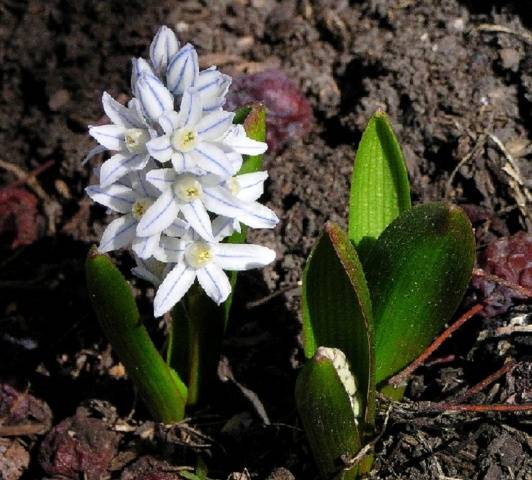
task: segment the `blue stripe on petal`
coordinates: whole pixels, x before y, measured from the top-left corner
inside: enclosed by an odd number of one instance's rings
[[[232,123],[229,120],[230,115],[226,115],[228,116],[224,117],[216,122],[198,131],[198,134],[204,134],[213,129],[226,122],[229,126]]]
[[[103,250],[104,249],[113,242],[116,238],[125,233],[136,226],[137,222],[133,219],[132,223],[126,225],[116,232],[114,236],[109,239],[108,240],[105,244],[99,246],[99,249]]]
[[[172,196],[167,203],[155,217],[151,219],[151,221],[147,223],[144,227],[147,228],[149,227],[165,214],[172,205],[174,203],[174,199]]]
[[[228,170],[226,166],[222,163],[213,157],[198,148],[197,147],[194,151],[194,152],[202,156],[208,160],[212,162],[217,166],[219,170],[223,171],[225,175],[230,176],[234,173],[230,170]]]

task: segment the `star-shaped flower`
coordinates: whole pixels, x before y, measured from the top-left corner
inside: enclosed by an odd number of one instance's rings
[[[161,240],[160,251],[165,261],[176,262],[175,267],[168,273],[158,289],[154,301],[154,314],[157,318],[170,310],[186,293],[196,278],[206,293],[215,303],[219,304],[225,301],[231,292],[231,287],[228,277],[223,270],[239,271],[262,267],[274,261],[275,257],[275,252],[269,248],[257,245],[221,243],[214,241],[208,242],[192,237],[187,237],[180,239],[166,237]]]
[[[114,100],[110,95],[104,92],[102,99],[102,103],[106,114],[113,124],[89,127],[89,134],[94,138],[104,147],[109,150],[118,152],[102,164],[100,172],[100,186],[104,189],[121,178],[130,171],[140,170],[145,167],[150,157],[145,145],[156,132],[147,125],[142,113],[141,107],[137,99],[132,99],[127,107]]]
[[[213,240],[212,226],[208,211],[226,217],[235,218],[240,222],[253,228],[272,228],[279,222],[275,213],[265,206],[257,202],[243,200],[238,198],[221,182],[220,178],[213,175],[202,175],[178,174],[172,169],[161,169],[150,170],[146,176],[146,180],[162,192],[160,196],[146,212],[137,228],[137,236],[152,236],[162,231],[168,227],[180,212],[191,227],[200,237],[207,241]]]
[[[150,257],[159,243],[161,232],[141,237],[136,234],[136,228],[145,213],[157,198],[159,192],[144,178],[144,173],[136,171],[129,174],[128,182],[113,184],[107,187],[101,187],[101,185],[93,185],[86,188],[86,193],[96,202],[101,204],[122,215],[111,222],[103,233],[98,250],[103,253],[125,247],[131,246],[136,255],[144,260]]]

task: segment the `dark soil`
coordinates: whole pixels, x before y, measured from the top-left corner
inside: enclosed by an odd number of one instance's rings
[[[293,387],[300,361],[298,283],[305,260],[327,219],[346,225],[346,203],[355,149],[368,118],[378,107],[387,110],[405,152],[415,201],[448,199],[467,207],[475,222],[479,251],[496,238],[530,228],[530,184],[532,76],[530,17],[525,1],[319,0],[150,1],[4,1],[0,2],[0,111],[1,177],[4,184],[21,188],[39,200],[37,217],[18,232],[10,232],[4,219],[0,247],[0,373],[4,381],[45,401],[52,409],[54,429],[46,437],[38,433],[0,438],[0,478],[59,478],[179,478],[180,467],[191,465],[192,452],[203,451],[212,478],[315,479],[317,474],[294,408]],[[102,120],[101,92],[127,96],[131,56],[146,56],[151,36],[161,23],[176,27],[181,40],[194,42],[206,66],[213,63],[234,76],[278,68],[284,71],[310,101],[315,119],[311,132],[264,159],[271,176],[265,199],[282,220],[275,231],[253,231],[249,239],[275,248],[279,258],[273,267],[240,276],[233,321],[223,350],[223,366],[235,379],[218,385],[214,403],[193,413],[190,422],[169,430],[151,423],[144,407],[135,403],[133,390],[100,331],[88,301],[83,270],[84,257],[103,229],[106,214],[83,197],[83,188],[91,182],[91,169],[80,162],[93,144],[87,134],[87,125]],[[386,431],[378,442],[374,478],[427,479],[532,479],[532,421],[528,413],[429,413],[419,410],[415,402],[445,400],[461,393],[512,359],[518,366],[472,399],[475,403],[532,402],[531,334],[494,335],[496,327],[529,323],[523,299],[513,298],[499,315],[470,321],[435,356],[442,361],[418,369],[407,393],[408,401],[392,408]],[[146,323],[160,339],[163,327],[150,318],[149,289],[135,282]],[[127,254],[117,254],[117,262],[126,273],[132,262]],[[239,384],[256,393],[260,405],[242,394]],[[42,166],[36,182],[19,178]],[[476,300],[473,289],[461,311]],[[71,459],[58,467],[59,453]],[[380,425],[388,406],[383,402]]]

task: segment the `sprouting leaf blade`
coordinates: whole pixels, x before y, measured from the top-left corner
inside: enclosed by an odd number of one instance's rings
[[[371,246],[386,227],[402,212],[409,209],[411,205],[408,176],[402,152],[387,115],[382,111],[377,111],[370,120],[363,134],[357,151],[352,175],[349,208],[349,237],[356,247],[363,261]]]
[[[473,268],[475,253],[475,243],[471,225],[465,213],[458,207],[442,203],[430,203],[417,206],[401,214],[381,235],[372,250],[366,266],[368,283],[372,298],[375,332],[376,378],[377,384],[404,368],[419,355],[441,330],[457,309],[467,288]]]
[[[353,480],[357,478],[357,466],[345,470],[345,463],[342,458],[354,456],[359,450],[361,445],[360,435],[348,395],[335,369],[331,360],[323,357],[319,359],[311,358],[299,373],[295,389],[296,405],[316,463],[323,479],[348,480]]]
[[[328,222],[324,232],[308,258],[303,275],[302,301],[303,319],[303,342],[305,357],[311,358],[319,346],[334,347],[344,352],[358,381],[360,390],[363,394],[364,405],[362,411],[366,411],[366,422],[372,425],[374,416],[375,385],[374,380],[374,348],[372,310],[369,292],[362,267],[355,250],[344,232],[336,225]]]
[[[106,255],[99,254],[94,247],[89,253],[86,263],[86,276],[89,295],[101,326],[105,334],[133,382],[137,388],[140,396],[155,419],[165,423],[177,422],[183,419],[187,393],[187,388],[177,373],[169,368],[154,345],[146,329],[140,319],[139,313],[129,285],[120,272]]]

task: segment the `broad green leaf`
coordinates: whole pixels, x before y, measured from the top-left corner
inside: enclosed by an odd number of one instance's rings
[[[169,368],[155,347],[140,319],[139,313],[129,285],[108,257],[100,254],[93,248],[89,253],[86,263],[86,276],[89,295],[104,333],[124,366],[129,376],[137,388],[140,395],[154,419],[166,423],[176,422],[183,419],[187,390],[177,373]]]
[[[361,447],[360,435],[349,397],[330,359],[316,355],[317,358],[310,359],[299,373],[295,389],[296,405],[316,463],[321,475],[324,480],[353,480],[357,478],[357,466],[345,470],[346,465],[344,460],[355,455]]]
[[[374,362],[373,325],[370,296],[362,268],[355,249],[343,231],[336,225],[329,223],[309,257],[303,275],[302,301],[303,317],[303,335],[304,353],[307,358],[312,358],[319,346],[338,348],[346,354],[352,370],[359,383],[359,389],[364,395],[365,408],[367,404],[366,421],[373,425],[375,385],[373,380]]]
[[[465,213],[458,207],[441,203],[431,203],[417,206],[401,214],[382,234],[373,248],[366,266],[368,284],[371,291],[375,329],[376,384],[397,373],[417,357],[443,328],[459,306],[470,280],[475,256],[475,245],[472,227]]]
[[[381,111],[377,111],[370,120],[363,134],[357,151],[352,175],[349,208],[349,238],[356,246],[363,263],[372,245],[388,225],[402,212],[410,208],[411,204],[408,177],[403,156],[401,150],[386,114]]]

